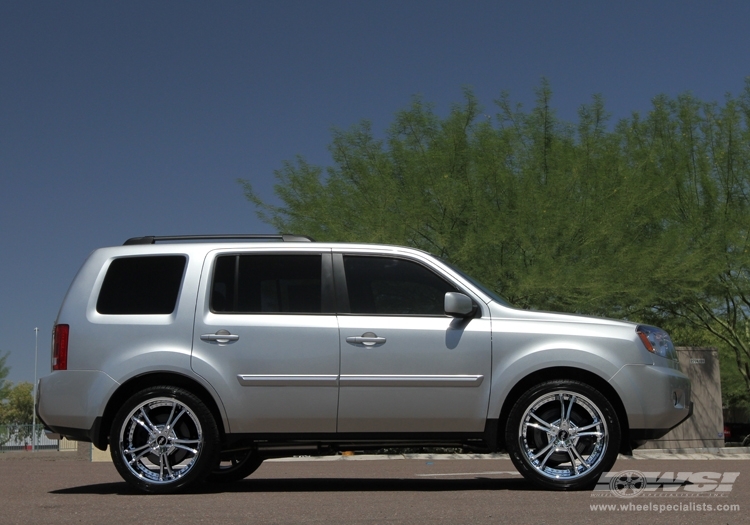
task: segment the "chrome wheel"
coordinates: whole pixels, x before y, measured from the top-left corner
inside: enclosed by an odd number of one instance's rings
[[[114,419],[110,436],[111,452],[114,464],[123,478],[140,490],[156,493],[175,492],[198,480],[204,479],[217,460],[218,429],[210,412],[198,397],[185,390],[174,387],[155,387],[138,393],[125,403]]]
[[[506,444],[512,461],[521,474],[541,487],[561,490],[587,488],[594,485],[604,470],[612,467],[617,457],[621,441],[619,421],[614,408],[605,396],[587,384],[572,380],[553,380],[535,386],[521,396],[510,411],[506,428]]]
[[[600,462],[604,456],[608,441],[607,425],[601,412],[589,399],[575,392],[561,391],[543,395],[531,404],[524,413],[519,428],[519,438],[522,444],[523,451],[531,465],[541,474],[552,479],[566,478],[573,479],[583,476]]]
[[[171,483],[187,474],[194,465],[203,444],[202,428],[197,418],[187,406],[171,398],[157,398],[140,404],[128,416],[126,425],[122,427],[120,438],[122,453],[128,467],[133,474],[146,479],[153,483]]]

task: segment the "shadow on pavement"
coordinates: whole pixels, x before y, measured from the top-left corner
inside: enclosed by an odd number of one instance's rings
[[[188,494],[240,493],[311,492],[425,492],[448,491],[495,491],[499,490],[520,491],[538,490],[523,479],[497,479],[480,477],[471,479],[381,479],[359,478],[300,478],[247,479],[236,483],[203,485],[193,488]],[[80,486],[50,491],[54,494],[142,495],[124,482]]]

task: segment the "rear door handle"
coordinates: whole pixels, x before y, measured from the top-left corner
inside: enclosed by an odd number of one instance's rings
[[[380,337],[375,334],[371,332],[367,332],[361,336],[350,336],[346,338],[346,342],[352,344],[361,344],[367,346],[373,346],[377,344],[383,344],[387,341],[385,337]]]
[[[200,337],[201,340],[211,342],[216,342],[220,344],[225,344],[239,339],[239,335],[233,334],[226,330],[219,330],[214,334],[202,334]]]

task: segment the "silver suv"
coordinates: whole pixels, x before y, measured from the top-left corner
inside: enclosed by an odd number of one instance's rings
[[[628,453],[646,440],[659,437],[691,415],[690,381],[680,372],[671,338],[658,328],[613,320],[516,309],[460,270],[421,250],[387,245],[317,243],[300,236],[233,236],[142,237],[128,240],[124,246],[98,249],[89,256],[68,290],[54,327],[51,374],[40,380],[37,412],[49,432],[109,449],[118,471],[126,481],[145,492],[175,492],[199,481],[229,481],[245,478],[269,457],[410,446],[450,446],[479,451],[507,450],[518,471],[538,486],[550,489],[588,488],[615,462],[618,452]]]

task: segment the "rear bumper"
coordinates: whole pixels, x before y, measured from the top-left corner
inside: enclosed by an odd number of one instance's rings
[[[102,449],[106,448],[106,443],[101,444],[99,439],[102,417],[96,417],[94,423],[91,428],[85,429],[45,425],[44,434],[50,439],[59,439],[64,438],[75,441],[93,442],[97,447]]]
[[[36,411],[40,420],[51,432],[73,440],[84,441],[95,441],[99,433],[104,407],[101,402],[109,398],[118,385],[111,377],[101,371],[58,371],[39,379]]]

